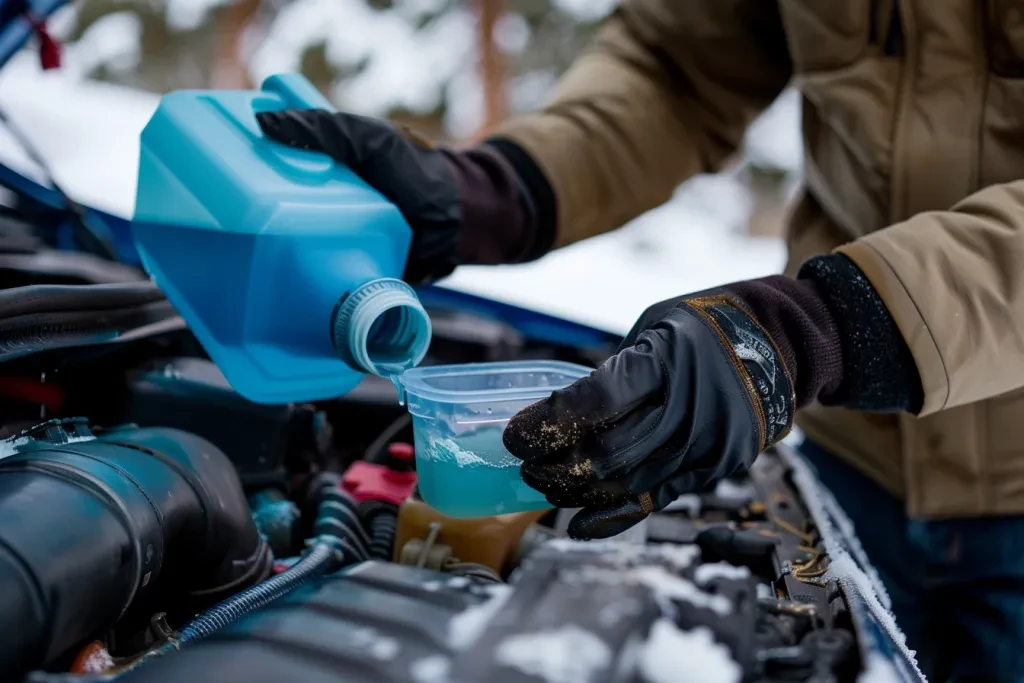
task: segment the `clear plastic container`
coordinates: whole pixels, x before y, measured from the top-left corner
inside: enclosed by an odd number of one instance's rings
[[[449,517],[468,518],[550,508],[542,494],[527,486],[519,476],[520,462],[503,447],[502,434],[509,419],[522,409],[589,374],[592,369],[568,363],[542,360],[424,367],[410,370],[401,375],[413,423],[419,492],[424,501]]]

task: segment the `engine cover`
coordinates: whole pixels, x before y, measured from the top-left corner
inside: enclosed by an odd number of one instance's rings
[[[722,563],[700,564],[700,551],[696,545],[634,545],[553,540],[531,555],[518,570],[510,585],[483,582],[400,565],[369,562],[306,586],[191,647],[141,667],[122,678],[125,683],[159,683],[164,681],[274,683],[287,680],[314,683],[412,681],[417,683],[526,682],[568,683],[667,682],[689,672],[693,680],[726,682],[753,678],[759,673],[755,632],[758,627],[757,580],[745,569]]]

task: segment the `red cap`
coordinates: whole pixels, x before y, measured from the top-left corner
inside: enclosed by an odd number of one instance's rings
[[[402,442],[395,442],[388,445],[388,455],[395,460],[403,461],[410,461],[414,459],[415,452],[413,446],[410,444]]]
[[[350,466],[343,475],[341,487],[358,501],[372,500],[386,502],[398,506],[409,498],[416,486],[417,476],[415,472],[399,472],[385,466],[358,460]]]

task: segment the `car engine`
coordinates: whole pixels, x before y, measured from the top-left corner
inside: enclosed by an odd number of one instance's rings
[[[521,683],[853,681],[870,666],[856,595],[829,571],[833,558],[799,489],[784,446],[762,455],[751,470],[704,493],[685,496],[618,539],[587,543],[568,540],[564,530],[572,511],[542,511],[476,519],[446,519],[417,497],[410,421],[389,382],[371,377],[347,396],[313,405],[256,405],[235,394],[143,272],[83,251],[58,250],[38,219],[26,224],[22,210],[0,221],[0,591],[0,680],[44,683],[122,680],[126,683],[322,682]],[[537,315],[517,327],[499,305],[487,307],[457,293],[434,290],[422,294],[435,328],[428,364],[549,357],[593,366],[615,351],[616,338]]]

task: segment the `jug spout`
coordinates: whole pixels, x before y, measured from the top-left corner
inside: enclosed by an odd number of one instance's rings
[[[419,364],[427,353],[431,338],[431,326],[429,317],[412,288],[403,281],[393,278],[378,278],[365,283],[341,299],[335,309],[332,324],[332,342],[341,359],[349,366],[359,371],[385,377],[394,377]]]

